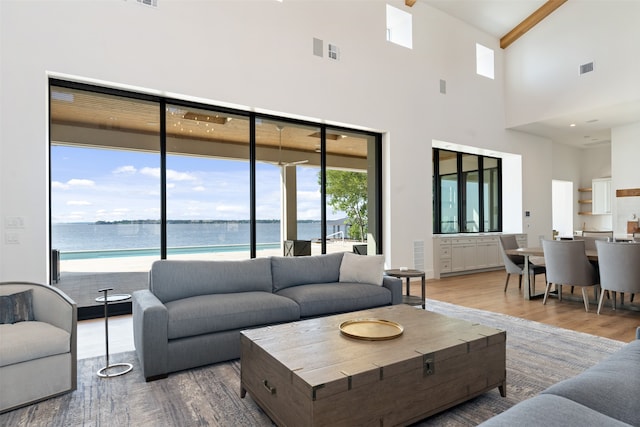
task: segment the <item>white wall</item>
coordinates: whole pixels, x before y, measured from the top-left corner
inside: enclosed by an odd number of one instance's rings
[[[640,1],[609,0],[605,1],[571,1],[564,4],[504,51],[505,75],[505,110],[507,127],[522,125],[571,113],[585,112],[640,100],[640,57],[637,53],[640,36]],[[553,158],[553,178],[574,181],[574,188],[591,187],[591,179],[611,176],[614,190],[620,187],[616,176],[633,174],[629,153],[633,151],[627,131],[619,131],[616,137],[613,131],[611,146],[594,147],[584,150],[563,146],[561,141],[554,141]],[[574,225],[575,229],[613,229],[618,233],[626,230],[627,207],[616,213],[615,200],[612,215],[578,216],[578,194],[575,194]],[[579,65],[594,61],[594,71],[580,76]],[[635,187],[628,185],[624,188],[640,188],[636,181]]]
[[[640,197],[615,197],[615,191],[619,189],[636,189],[640,188],[640,177],[638,156],[640,141],[640,122],[635,124],[620,127],[612,129],[612,155],[611,159],[612,171],[612,190],[614,198],[612,204],[612,213],[614,220],[614,233],[625,234],[627,221],[633,220],[635,215],[636,221],[640,215]]]
[[[507,127],[525,124],[574,112],[587,111],[601,107],[615,105],[640,99],[640,85],[637,80],[640,73],[640,57],[638,53],[638,41],[640,37],[640,2],[622,0],[586,1],[568,1],[505,50],[506,102]],[[580,76],[579,65],[594,61],[594,71]]]
[[[0,280],[48,281],[48,147],[47,76],[59,76],[187,98],[195,98],[218,105],[227,104],[385,132],[383,154],[384,249],[388,266],[413,265],[413,241],[424,241],[426,274],[432,274],[431,141],[435,139],[522,155],[522,207],[532,211],[531,219],[516,218],[533,239],[551,233],[551,141],[504,129],[503,54],[496,39],[421,3],[407,9],[402,0],[392,0],[390,4],[413,13],[414,42],[412,51],[385,41],[385,3],[380,1],[215,1],[161,1],[157,10],[123,0],[91,2],[1,0],[0,5],[0,33],[2,61],[0,67],[0,218],[23,218],[24,227],[15,231],[0,226]],[[475,42],[496,49],[496,80],[475,75]],[[313,37],[339,45],[342,54],[339,62],[312,56]],[[439,94],[439,79],[447,80],[447,95]],[[7,243],[7,233],[17,238],[18,243]]]

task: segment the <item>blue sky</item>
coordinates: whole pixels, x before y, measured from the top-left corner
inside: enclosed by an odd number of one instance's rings
[[[160,219],[160,155],[149,153],[61,146],[53,146],[51,151],[52,219],[54,223],[67,222],[90,222],[102,220],[109,221],[131,219]],[[220,160],[200,157],[167,156],[167,211],[169,219],[215,219],[232,220],[249,218],[249,162]],[[280,219],[280,169],[274,165],[257,164],[257,219]],[[298,166],[298,219],[320,219],[320,196],[317,180],[318,169]],[[327,214],[329,219],[344,217],[339,213],[334,214],[329,207]]]

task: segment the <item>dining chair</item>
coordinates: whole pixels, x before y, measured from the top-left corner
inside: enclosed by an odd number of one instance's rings
[[[600,237],[605,239],[606,241],[606,238],[613,238],[614,236],[613,231],[583,231],[582,233],[582,237]]]
[[[515,237],[515,235],[499,235],[500,239],[501,251],[505,268],[507,275],[504,290],[506,293],[511,273],[512,274],[519,274],[519,289],[521,289],[522,283],[522,276],[524,273],[524,256],[508,255],[505,250],[512,249],[517,249],[519,246]],[[530,271],[532,287],[535,288],[535,275],[540,274],[544,274],[546,270],[544,265],[530,263]]]
[[[582,235],[584,236],[574,236],[574,240],[583,240],[585,243],[585,250],[591,250],[595,251],[596,250],[596,246],[595,242],[598,240],[605,241],[609,241],[607,240],[612,239],[608,236],[604,235],[593,236],[593,235],[586,236]]]
[[[552,283],[556,285],[558,289],[558,299],[562,300],[562,285],[581,286],[585,309],[588,313],[589,309],[588,287],[594,286],[597,301],[597,287],[599,283],[598,273],[596,269],[588,260],[585,250],[585,242],[581,240],[565,241],[559,241],[543,240],[542,243],[546,268],[547,284],[542,304],[546,303]]]
[[[623,302],[623,296],[626,292],[631,295],[631,301],[633,301],[633,294],[640,293],[640,244],[635,243],[607,242],[597,241],[598,262],[600,273],[600,285],[602,290],[599,301],[597,314],[600,314],[605,290],[612,292],[612,308],[616,310],[616,293],[621,292],[621,302]]]

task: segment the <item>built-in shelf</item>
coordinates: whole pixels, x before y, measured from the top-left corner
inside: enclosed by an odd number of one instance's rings
[[[580,206],[580,209],[584,209],[587,208],[588,210],[580,211],[579,210],[578,215],[592,215],[592,211],[591,206],[585,207],[587,206]],[[581,205],[591,205],[592,203],[592,199],[579,199],[578,202]],[[580,193],[590,193],[592,192],[592,188],[579,188],[578,191]]]

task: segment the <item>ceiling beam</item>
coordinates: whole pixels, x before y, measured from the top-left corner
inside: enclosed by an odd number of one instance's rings
[[[549,0],[505,35],[500,40],[500,46],[503,50],[532,28],[548,16],[568,0]],[[410,0],[406,0],[407,4]]]
[[[415,4],[417,0],[405,0],[405,5],[409,7],[411,7]]]

